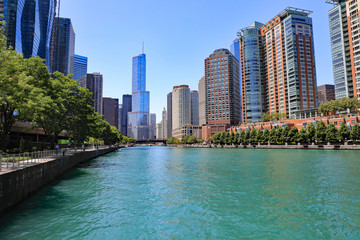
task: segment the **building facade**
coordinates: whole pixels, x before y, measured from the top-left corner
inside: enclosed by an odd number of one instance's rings
[[[79,82],[80,84],[81,78],[87,74],[88,58],[83,56],[78,55],[74,55],[74,73],[73,79]]]
[[[139,56],[133,57],[132,68],[132,112],[128,112],[128,136],[138,140],[149,140],[149,102],[150,92],[146,91],[146,54],[140,54]]]
[[[150,116],[149,129],[150,127],[149,132],[149,139],[151,140],[155,140],[156,138],[156,115],[155,113],[151,113]]]
[[[119,125],[118,130],[121,134],[122,122],[122,113],[123,111],[122,104],[119,104],[118,111],[118,123]]]
[[[178,134],[177,134],[182,127],[186,125],[191,125],[191,100],[190,89],[188,85],[179,85],[181,86],[177,86],[173,87],[172,98],[172,136],[175,137],[180,138],[183,136]]]
[[[108,122],[110,125],[116,127],[118,130],[119,126],[119,101],[118,99],[108,98],[103,98],[102,103],[102,115],[104,116],[104,120]]]
[[[240,121],[240,96],[239,73],[239,61],[234,57],[228,49],[217,49],[209,57],[205,59],[205,81],[206,103],[206,119],[207,125],[237,125]]]
[[[172,137],[172,92],[170,92],[167,96],[167,137],[170,138]]]
[[[360,68],[358,67],[360,63],[360,48],[358,40],[360,36],[359,28],[360,12],[359,14],[360,2],[356,0],[328,0],[327,2],[332,4],[333,8],[329,12],[329,19],[330,31],[332,54],[333,72],[335,88],[335,96],[337,100],[345,97],[354,98],[352,97],[360,98]]]
[[[323,84],[325,85],[318,86],[318,102],[319,106],[320,104],[328,101],[335,100],[335,86],[330,84]]]
[[[54,27],[53,38],[54,38],[52,46],[51,57],[50,55],[51,60],[50,64],[51,72],[59,71],[65,75],[74,74],[74,66],[75,44],[75,33],[72,24],[71,19],[67,18],[60,18],[56,17],[54,23]]]
[[[202,77],[199,81],[198,85],[199,95],[199,125],[201,126],[206,125],[206,98],[205,77]]]
[[[162,118],[161,122],[157,124],[157,137],[156,139],[160,140],[164,140],[168,138],[168,131],[167,126],[168,122],[167,117],[167,112],[165,108],[164,108],[162,112]]]
[[[260,28],[264,25],[258,22],[254,22],[248,27],[243,29],[238,32],[239,40],[241,73],[242,111],[242,122],[255,122],[262,121],[263,114],[267,111],[266,102],[267,83],[265,79],[265,69],[263,52],[262,37],[260,33]]]
[[[199,126],[199,95],[198,91],[193,90],[190,94],[191,98],[191,124],[194,125]]]
[[[45,59],[45,63],[49,68],[50,64],[50,45],[53,29],[53,25],[55,16],[56,2],[55,0],[36,0],[32,1],[24,0],[2,0],[0,3],[0,14],[3,14],[5,23],[5,34],[7,38],[7,45],[11,47],[18,52],[23,54],[25,58],[35,57],[38,56]]]
[[[243,118],[244,122],[254,122],[261,121],[263,113],[282,113],[289,117],[293,117],[296,112],[304,110],[315,109],[317,106],[317,87],[314,48],[312,20],[309,15],[313,12],[305,10],[293,8],[287,8],[264,25],[260,23],[255,22],[248,27],[238,32],[240,39],[240,46],[243,104]]]
[[[94,109],[98,114],[102,115],[103,113],[103,102],[102,104],[103,98],[103,75],[99,73],[93,73],[91,74],[87,74],[81,78],[80,86],[84,88],[87,88],[92,93],[93,105]]]
[[[123,95],[122,100],[122,111],[121,124],[122,122],[121,129],[121,134],[125,136],[128,136],[128,113],[132,111],[132,95]]]

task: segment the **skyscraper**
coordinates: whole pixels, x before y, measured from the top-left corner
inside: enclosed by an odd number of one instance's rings
[[[230,47],[230,51],[235,57],[239,62],[239,71],[241,71],[240,56],[240,40],[241,39],[237,38],[233,40],[233,42]],[[241,106],[240,114],[240,118],[242,122],[242,87],[241,74],[239,75],[240,81],[239,80],[240,86],[240,108]]]
[[[103,113],[102,109],[103,91],[103,76],[99,73],[94,73],[90,74],[87,74],[81,78],[80,86],[84,88],[87,88],[92,93],[93,105],[94,109],[97,113],[101,115]]]
[[[0,0],[0,14],[4,15],[3,19],[6,23],[5,30],[5,34],[7,38],[7,44],[18,52],[23,54],[25,58],[29,58],[33,56],[39,56],[44,59],[47,66],[49,67],[50,61],[50,43],[55,14],[56,2],[55,0],[32,0],[34,1],[26,0]]]
[[[54,35],[53,48],[51,54],[51,63],[50,67],[52,72],[58,71],[66,75],[74,73],[74,66],[75,44],[75,33],[70,19],[66,18],[60,18],[56,17],[54,25]]]
[[[325,84],[317,87],[318,91],[318,100],[319,106],[322,103],[333,100],[335,100],[335,89],[334,85],[329,84]]]
[[[172,92],[170,92],[167,96],[167,137],[170,138],[172,137]]]
[[[168,138],[167,131],[167,122],[168,124],[167,117],[167,112],[165,108],[164,108],[162,112],[162,118],[161,122],[156,125],[156,133],[157,131],[156,139],[161,140],[167,139]]]
[[[151,113],[150,115],[149,128],[149,139],[151,140],[155,140],[156,138],[156,115],[155,113]]]
[[[206,122],[207,126],[203,128],[202,138],[207,139],[216,133],[226,131],[230,125],[237,125],[240,121],[240,96],[239,73],[239,63],[235,56],[227,49],[216,49],[209,57],[205,59],[205,81],[206,103]]]
[[[122,135],[127,136],[128,136],[128,113],[132,111],[132,95],[123,95],[122,102],[122,114],[121,123],[122,121],[121,131]]]
[[[177,86],[173,87],[172,98],[172,136],[179,138],[180,137],[185,134],[181,134],[181,128],[188,124],[189,126],[191,123],[191,100],[190,89],[188,85],[179,85],[181,86]]]
[[[198,91],[193,90],[190,94],[191,96],[191,124],[194,125],[198,126],[199,124],[199,95]]]
[[[249,27],[245,28],[238,32],[240,39],[240,49],[241,55],[240,59],[242,88],[242,122],[257,122],[262,121],[262,117],[266,109],[266,100],[267,84],[265,77],[264,69],[265,69],[263,52],[262,37],[260,33],[260,28],[264,25],[255,21]]]
[[[150,93],[146,89],[146,54],[140,54],[139,56],[133,57],[132,65],[132,112],[128,112],[128,136],[138,140],[145,140],[149,139],[149,97]]]
[[[360,68],[356,66],[360,65],[359,37],[360,36],[359,29],[359,13],[360,3],[355,0],[328,0],[327,3],[333,4],[333,8],[329,12],[329,18],[331,42],[332,54],[333,72],[335,87],[335,96],[337,100],[345,97],[353,97],[360,98]]]
[[[81,78],[81,77],[85,76],[87,73],[88,58],[83,56],[78,55],[74,55],[74,74],[73,79],[78,81],[80,84]]]
[[[116,127],[118,130],[119,124],[118,118],[119,112],[119,101],[118,99],[108,98],[103,98],[102,115],[104,116],[104,120],[108,122],[110,125]]]
[[[122,122],[122,113],[123,111],[122,104],[119,104],[118,117],[118,121],[119,125],[118,130],[121,134]]]
[[[206,125],[206,98],[205,81],[205,77],[202,77],[199,81],[198,87],[199,91],[199,125],[201,126]]]
[[[313,12],[305,10],[293,8],[287,8],[264,25],[257,22],[238,32],[240,39],[240,50],[243,100],[243,116],[244,122],[252,122],[261,121],[261,117],[264,112],[273,113],[282,113],[289,117],[294,116],[299,111],[315,109],[317,106],[317,87],[315,63],[312,19],[308,16]]]
[[[216,49],[209,57],[205,59],[205,75],[207,99],[206,108],[207,120],[207,124],[214,125],[237,125],[240,121],[240,98],[239,75],[239,64],[237,59],[233,56],[229,50],[225,49]]]

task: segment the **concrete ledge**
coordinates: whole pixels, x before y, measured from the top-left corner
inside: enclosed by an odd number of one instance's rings
[[[110,148],[108,149],[95,150],[93,151],[79,152],[73,155],[50,160],[45,162],[7,172],[0,174],[0,214],[2,214],[6,211],[12,208],[27,198],[65,173],[69,170],[81,163],[97,157],[111,152],[115,150],[115,148]]]
[[[338,145],[331,144],[329,145],[325,144],[318,146],[320,145],[310,145],[312,144],[306,145],[260,145],[256,144],[242,145],[213,145],[215,144],[208,145],[204,145],[196,144],[192,145],[188,144],[186,145],[179,144],[175,144],[173,145],[168,145],[170,146],[186,148],[229,148],[234,149],[232,148],[245,149],[297,149],[304,150],[308,149],[315,150],[360,150],[360,145]]]

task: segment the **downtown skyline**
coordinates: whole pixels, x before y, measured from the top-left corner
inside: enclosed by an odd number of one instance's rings
[[[167,3],[160,1],[155,3],[151,6],[147,3],[140,4],[110,1],[97,9],[101,15],[106,8],[110,12],[105,18],[95,23],[95,27],[102,25],[99,29],[99,37],[89,37],[90,31],[89,26],[93,24],[92,20],[87,17],[91,15],[93,1],[88,1],[82,12],[78,12],[77,7],[84,3],[84,1],[76,1],[62,0],[60,17],[71,17],[77,33],[77,39],[76,52],[80,54],[86,53],[90,60],[88,72],[101,71],[104,75],[104,96],[119,98],[124,94],[131,94],[131,58],[141,51],[143,40],[145,44],[145,52],[148,56],[147,67],[148,90],[153,94],[150,101],[150,112],[154,112],[161,117],[161,111],[166,105],[166,93],[170,92],[173,86],[186,83],[192,89],[196,90],[198,81],[204,74],[203,60],[215,49],[220,48],[230,49],[230,45],[236,37],[236,33],[242,28],[249,25],[255,20],[265,22],[288,6],[301,8],[313,11],[315,50],[318,85],[328,83],[333,84],[330,38],[328,19],[328,11],[333,7],[323,1],[316,3],[312,1],[285,1],[274,1],[270,4],[266,2],[260,7],[253,3],[240,4],[234,1],[227,1],[225,6],[217,6],[224,9],[231,4],[239,9],[244,9],[236,17],[223,14],[223,18],[217,20],[209,18],[217,4],[210,2],[204,7],[202,1],[192,4],[193,10],[186,10],[187,2],[179,3]],[[111,4],[121,7],[121,16],[117,24],[110,21],[114,19],[109,8]],[[139,15],[135,21],[128,20],[129,16],[127,10],[131,12],[137,6]],[[186,16],[182,21],[177,19],[178,14],[173,11],[177,8],[183,9]],[[170,13],[161,13],[158,17],[151,8],[167,9]],[[99,48],[101,41],[104,37],[108,37],[108,43]],[[160,23],[160,17],[168,19],[168,23]],[[200,17],[204,15],[210,19],[208,23]],[[202,6],[208,13],[199,13]],[[251,14],[244,10],[253,9]],[[91,11],[87,15],[83,15],[87,10]],[[191,21],[198,21],[192,25]],[[157,25],[150,26],[152,23]],[[119,29],[115,31],[110,29]]]

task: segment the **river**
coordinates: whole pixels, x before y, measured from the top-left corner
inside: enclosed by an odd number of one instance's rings
[[[292,150],[230,149],[192,149],[157,147],[136,147],[121,150],[95,159],[74,169],[52,184],[19,205],[0,219],[0,239],[360,239],[360,153],[356,151]]]

